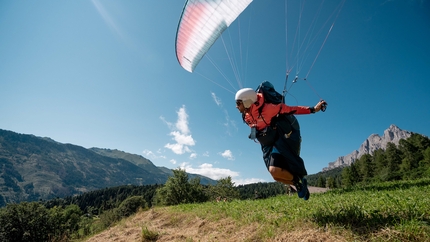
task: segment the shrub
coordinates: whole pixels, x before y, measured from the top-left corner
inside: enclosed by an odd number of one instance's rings
[[[119,206],[117,211],[119,216],[123,217],[127,217],[137,212],[139,208],[146,208],[147,206],[147,204],[145,200],[142,196],[132,196],[123,201]]]

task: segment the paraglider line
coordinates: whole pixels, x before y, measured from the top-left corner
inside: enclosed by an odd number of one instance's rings
[[[205,57],[208,58],[208,59],[213,65],[217,70],[224,78],[230,85],[233,89],[234,88],[233,84],[230,81],[226,76],[216,64],[210,57],[209,54],[206,54]],[[210,80],[213,82],[215,81]]]
[[[229,92],[233,94],[234,94],[236,93],[228,89],[216,82],[209,78],[198,72],[194,72],[198,74],[209,81],[210,81],[215,84]]]
[[[333,28],[335,23],[338,18],[341,11],[346,0],[343,0],[338,6],[339,10],[337,12],[336,17],[335,17],[331,26],[320,48],[311,66],[308,71],[308,72],[305,77],[305,81],[308,76],[315,63],[319,56],[321,51],[325,44]]]
[[[302,79],[305,80],[307,84],[314,92],[320,99],[320,100],[324,100],[322,98],[318,93],[313,87],[307,80],[307,78]]]

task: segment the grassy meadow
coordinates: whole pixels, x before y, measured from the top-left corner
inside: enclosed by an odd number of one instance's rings
[[[284,195],[260,200],[237,200],[229,202],[210,202],[198,204],[187,204],[165,207],[156,207],[138,214],[120,222],[109,233],[103,237],[103,232],[87,241],[121,241],[121,238],[132,238],[129,228],[135,227],[136,234],[133,241],[286,241],[430,241],[430,178],[411,181],[388,182],[350,188],[333,190],[323,193],[312,194],[310,200],[306,201],[295,196]]]

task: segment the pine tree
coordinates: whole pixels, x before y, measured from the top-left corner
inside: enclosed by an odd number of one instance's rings
[[[399,180],[400,178],[400,165],[402,161],[402,155],[401,151],[392,143],[390,141],[387,145],[386,151],[385,151],[387,163],[388,175],[388,180]]]
[[[356,160],[357,168],[358,172],[362,182],[368,182],[373,178],[375,169],[375,165],[372,160],[372,156],[368,154],[363,154],[357,162]]]
[[[374,177],[378,180],[380,181],[384,181],[388,180],[388,172],[386,156],[385,155],[385,151],[381,149],[377,149],[379,150],[375,150],[373,154],[373,161],[376,168]]]
[[[409,138],[408,140],[400,140],[399,145],[399,149],[401,150],[402,154],[402,159],[401,163],[399,167],[403,178],[412,178],[417,176],[417,169],[419,165],[419,161],[422,160],[422,153],[418,151],[418,147],[414,146],[412,142],[411,143]]]
[[[420,161],[419,165],[419,169],[422,170],[422,177],[430,177],[430,147],[427,147],[423,152],[423,160]]]
[[[326,179],[322,176],[320,174],[319,178],[318,176],[317,187],[326,187]]]
[[[240,198],[239,197],[239,192],[234,186],[234,182],[232,182],[231,176],[227,176],[229,177],[219,179],[216,185],[210,186],[209,187],[209,196],[211,200],[224,199],[231,201],[231,200]]]
[[[334,180],[334,178],[330,176],[330,178],[329,176],[326,180],[326,187],[331,189],[336,188],[335,178]]]

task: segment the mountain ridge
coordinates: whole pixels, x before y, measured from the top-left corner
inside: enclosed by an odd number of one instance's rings
[[[142,156],[114,149],[106,149],[93,147],[88,149],[77,145],[60,143],[50,138],[26,134],[22,134],[0,129],[0,207],[11,202],[46,200],[58,197],[71,196],[93,190],[130,184],[137,185],[164,184],[169,176],[173,175],[173,171],[165,167],[157,167],[148,159]],[[328,167],[323,168],[323,172],[339,167],[347,166],[365,154],[370,154],[379,149],[385,149],[388,143],[391,142],[397,145],[401,139],[405,139],[411,136],[412,132],[402,130],[395,125],[391,125],[382,136],[373,133],[361,144],[360,148],[345,156],[341,156],[335,161],[329,163]],[[190,178],[199,177],[202,184],[214,184],[215,180],[195,174],[188,174]]]
[[[173,171],[163,168],[158,168],[149,160],[143,157],[116,150],[94,148],[88,149],[77,145],[60,143],[46,137],[39,137],[32,135],[22,134],[0,129],[0,208],[8,203],[17,203],[23,201],[47,200],[58,197],[71,196],[85,192],[104,188],[130,184],[137,185],[164,184]],[[189,173],[189,178],[200,177],[203,184],[215,183],[213,179]]]
[[[89,149],[101,155],[116,158],[124,159],[144,169],[149,171],[154,174],[173,176],[173,171],[166,167],[160,167],[156,166],[148,159],[140,155],[129,153],[115,149],[98,148],[94,147]],[[195,174],[187,173],[190,179],[198,177],[200,178],[201,183],[206,184],[210,184],[215,181],[211,179],[200,175]]]
[[[381,149],[385,150],[389,142],[393,143],[398,146],[400,140],[408,138],[411,136],[412,132],[403,130],[393,124],[391,124],[388,129],[385,130],[382,136],[375,134],[371,134],[361,145],[358,150],[353,150],[350,154],[343,156],[338,157],[335,161],[329,163],[327,167],[323,168],[322,171],[328,171],[335,168],[340,167],[348,166],[365,154],[373,154],[374,150]]]

